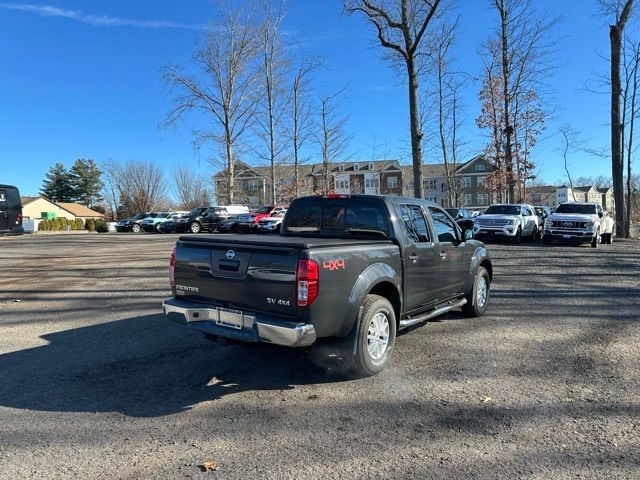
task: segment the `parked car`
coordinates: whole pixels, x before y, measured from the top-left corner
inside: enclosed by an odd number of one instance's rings
[[[171,212],[158,212],[150,215],[143,219],[140,224],[142,229],[146,232],[152,232],[156,231],[156,227],[162,222],[167,220]]]
[[[238,216],[232,216],[220,222],[217,229],[219,233],[229,233],[227,232],[237,233],[238,229]]]
[[[463,234],[467,231],[471,231],[473,234],[473,229],[475,222],[474,217],[471,211],[464,208],[448,208],[444,210],[446,210],[461,228]]]
[[[539,228],[538,218],[530,205],[524,204],[497,204],[491,206],[482,214],[475,218],[474,231],[474,237],[478,239],[493,239],[498,238],[509,239],[518,244],[524,236],[533,240],[537,237]]]
[[[141,230],[140,222],[149,215],[149,213],[140,213],[129,219],[124,220],[120,220],[116,225],[116,232],[125,232],[132,231],[136,233],[140,232]]]
[[[614,221],[598,203],[568,202],[560,204],[552,214],[547,217],[544,226],[543,242],[547,244],[555,241],[579,244],[590,243],[592,248],[597,248],[599,242],[612,244],[614,232]]]
[[[258,224],[263,218],[276,217],[280,214],[283,214],[287,211],[288,205],[277,205],[275,206],[265,206],[258,209],[247,214],[240,215],[238,223],[238,229],[242,232],[256,232],[258,229]]]
[[[176,220],[174,227],[176,232],[180,232],[180,233],[189,231],[189,227],[190,221],[197,220],[209,207],[198,207],[193,209],[187,214]]]
[[[212,206],[203,211],[197,212],[188,216],[185,222],[181,222],[177,227],[176,231],[180,232],[187,231],[193,233],[197,233],[204,231],[214,232],[217,228],[219,223],[233,215],[237,215],[243,213],[249,213],[248,206],[230,205],[228,206]]]
[[[175,226],[177,221],[189,213],[189,212],[179,211],[170,213],[166,220],[156,224],[156,231],[163,233],[171,233],[175,231]]]
[[[20,234],[24,233],[22,214],[22,205],[19,191],[17,187],[10,185],[0,185],[0,233],[5,234]]]
[[[331,346],[356,375],[373,375],[384,369],[392,355],[397,331],[458,308],[471,317],[484,315],[488,305],[493,268],[489,254],[481,242],[464,239],[458,226],[438,204],[421,199],[365,195],[328,195],[299,198],[293,201],[285,217],[280,236],[252,237],[244,235],[180,237],[171,255],[170,270],[171,298],[164,300],[162,308],[167,317],[204,333],[209,338],[217,336],[248,342],[262,342],[301,347],[312,345],[319,339],[329,339],[322,347]]]
[[[258,221],[257,228],[258,233],[279,233],[282,222],[285,215],[286,214],[282,213],[274,216],[266,217]]]
[[[551,208],[544,206],[533,206],[534,211],[538,217],[538,223],[539,227],[538,232],[538,239],[542,238],[544,223],[546,219],[552,212]]]

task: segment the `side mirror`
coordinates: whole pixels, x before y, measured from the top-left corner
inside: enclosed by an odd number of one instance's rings
[[[463,233],[464,241],[473,239],[473,231],[470,229],[466,229]]]
[[[603,213],[601,212],[598,213],[599,218],[603,218]]]

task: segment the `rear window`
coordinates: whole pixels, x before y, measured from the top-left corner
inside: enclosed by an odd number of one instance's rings
[[[289,208],[284,222],[283,233],[293,235],[344,236],[376,236],[389,237],[389,230],[386,211],[381,201],[374,198],[367,198],[327,199],[320,197],[311,197],[298,200]]]

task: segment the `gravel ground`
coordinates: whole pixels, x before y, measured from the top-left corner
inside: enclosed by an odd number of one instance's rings
[[[320,365],[324,353],[259,345],[250,346],[208,342],[198,334],[165,320],[159,312],[160,300],[168,295],[167,262],[174,235],[40,235],[0,238],[0,478],[223,478],[227,479],[440,478],[640,478],[640,243],[621,242],[594,248],[532,245],[490,245],[495,265],[494,288],[487,316],[470,320],[455,312],[400,335],[391,367],[376,377],[352,381]],[[217,471],[202,472],[198,466],[207,460],[218,463]]]

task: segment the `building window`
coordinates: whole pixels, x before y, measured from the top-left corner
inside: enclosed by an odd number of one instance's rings
[[[387,187],[390,189],[394,189],[398,187],[398,178],[395,176],[389,176],[391,177],[387,177]]]
[[[249,205],[254,206],[258,206],[259,202],[259,198],[256,196],[250,196],[248,199],[248,201]]]
[[[434,204],[437,200],[436,196],[425,196],[425,198],[427,201],[434,202]]]
[[[435,190],[436,188],[436,180],[434,179],[427,179],[423,180],[423,188],[426,190]]]
[[[371,161],[368,165],[368,169],[371,170],[373,170],[374,169],[374,165]]]
[[[466,207],[472,205],[472,195],[470,194],[465,194],[464,199]]]
[[[477,185],[478,187],[482,187],[485,179],[487,177],[483,176],[478,176],[477,179]]]
[[[460,179],[460,186],[463,188],[470,188],[471,186],[471,177],[469,177],[465,176]]]
[[[344,171],[344,166],[345,165],[341,164],[338,166],[338,170],[340,171]]]
[[[361,168],[360,167],[358,163],[357,163],[355,164],[354,165],[354,170],[357,171]]]
[[[335,188],[338,189],[349,189],[349,181],[347,180],[342,180],[344,179],[340,180],[336,180],[335,184]]]
[[[259,182],[256,180],[249,180],[248,183],[248,190],[251,191],[255,191],[259,190]]]
[[[483,164],[478,164],[476,165],[475,166],[475,171],[484,171],[485,169],[485,165]]]
[[[479,206],[483,206],[488,204],[489,202],[488,194],[482,193],[478,193],[478,202]]]
[[[373,178],[368,178],[366,179],[365,180],[365,187],[368,188],[375,188],[377,187],[377,183],[375,179]]]

